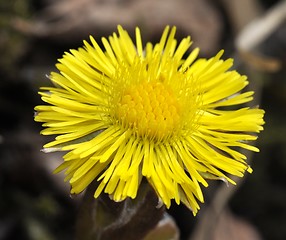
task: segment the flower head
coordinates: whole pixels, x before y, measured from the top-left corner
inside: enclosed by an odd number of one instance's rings
[[[56,135],[55,140],[44,146],[44,152],[59,151],[66,151],[63,162],[54,172],[65,170],[66,178],[71,184],[71,194],[81,193],[94,179],[100,182],[93,196],[98,197],[103,191],[116,201],[122,201],[128,197],[135,198],[142,178],[146,178],[164,204],[170,208],[172,198],[178,205],[181,201],[195,213],[199,208],[198,201],[203,202],[202,186],[208,186],[207,177],[222,179],[235,184],[230,175],[242,177],[245,171],[252,171],[246,162],[246,158],[237,148],[242,148],[254,151],[259,150],[247,143],[258,138],[253,134],[262,130],[264,111],[258,108],[236,107],[252,100],[253,91],[240,92],[248,84],[247,78],[234,71],[230,71],[233,59],[221,60],[222,50],[212,59],[197,59],[199,50],[195,49],[183,59],[191,45],[190,37],[185,38],[178,44],[174,37],[176,28],[166,27],[159,43],[153,45],[149,43],[143,48],[139,27],[136,30],[136,45],[131,39],[126,31],[119,25],[118,29],[119,35],[114,34],[107,39],[102,37],[103,51],[94,38],[90,37],[91,44],[84,40],[84,47],[66,53],[57,65],[59,73],[52,72],[50,78],[55,86],[42,88],[41,95],[43,101],[50,105],[36,106],[37,113],[35,120],[43,123],[45,129],[40,132],[44,135]]]

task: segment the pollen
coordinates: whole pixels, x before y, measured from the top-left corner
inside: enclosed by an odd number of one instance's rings
[[[170,87],[163,83],[159,82],[144,82],[135,86],[131,86],[124,91],[120,100],[119,101],[117,109],[117,118],[125,125],[132,128],[134,130],[141,136],[147,136],[156,139],[163,139],[171,135],[176,130],[181,118],[181,107],[175,95]]]

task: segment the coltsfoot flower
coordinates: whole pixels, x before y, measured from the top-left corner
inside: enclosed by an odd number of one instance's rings
[[[89,43],[84,40],[84,47],[66,53],[56,66],[60,73],[52,72],[49,77],[55,87],[42,87],[40,94],[47,105],[37,106],[35,120],[42,123],[45,128],[41,133],[45,135],[55,135],[55,140],[44,146],[44,152],[65,151],[64,161],[54,172],[66,171],[66,181],[70,181],[72,194],[81,193],[92,181],[97,180],[99,184],[94,195],[95,199],[104,191],[115,201],[122,201],[128,197],[135,198],[142,178],[146,178],[164,204],[169,208],[173,199],[178,205],[181,201],[196,214],[199,208],[198,202],[204,202],[201,185],[208,187],[207,178],[220,179],[236,184],[231,178],[232,175],[242,177],[246,171],[252,171],[246,162],[246,156],[239,152],[239,147],[256,152],[260,150],[248,143],[258,138],[255,134],[262,130],[264,110],[256,108],[243,107],[240,105],[253,100],[253,91],[241,92],[248,83],[247,78],[230,69],[233,63],[233,59],[221,60],[223,50],[211,59],[197,59],[199,50],[197,48],[186,54],[192,43],[190,37],[185,38],[178,44],[175,38],[176,28],[166,27],[159,42],[154,45],[148,43],[143,47],[139,28],[135,29],[136,43],[134,44],[127,32],[119,25],[118,32],[107,38],[102,38],[103,50],[92,36]]]

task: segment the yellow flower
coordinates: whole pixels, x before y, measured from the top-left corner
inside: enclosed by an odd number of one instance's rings
[[[181,201],[196,214],[199,208],[198,201],[204,202],[201,186],[208,186],[206,178],[221,179],[236,184],[228,175],[243,176],[245,171],[252,172],[246,161],[246,157],[237,150],[242,148],[257,152],[259,149],[247,143],[258,138],[253,134],[262,130],[264,110],[245,107],[234,110],[238,105],[251,101],[253,92],[239,93],[248,84],[246,76],[230,70],[233,60],[220,60],[223,50],[211,59],[196,59],[199,51],[195,49],[183,59],[192,43],[189,37],[183,39],[178,45],[175,36],[176,28],[165,28],[159,43],[153,45],[149,43],[143,48],[139,27],[135,30],[136,44],[134,44],[127,32],[119,25],[118,32],[107,38],[102,38],[103,51],[94,38],[90,37],[91,44],[84,40],[84,47],[66,53],[57,65],[59,73],[52,72],[50,78],[55,86],[42,88],[41,95],[43,101],[50,105],[37,106],[35,120],[41,122],[45,128],[41,133],[45,135],[56,135],[55,140],[44,146],[44,152],[65,151],[64,161],[54,172],[66,170],[66,180],[70,182],[72,194],[80,193],[94,180],[100,181],[94,195],[95,199],[104,191],[115,201],[122,201],[128,197],[135,198],[142,178],[146,178],[164,204],[169,208],[173,198],[178,205]]]

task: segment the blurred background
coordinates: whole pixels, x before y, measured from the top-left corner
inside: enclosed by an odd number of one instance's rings
[[[181,233],[180,239],[203,240],[231,239],[250,240],[286,240],[286,177],[286,110],[286,1],[268,0],[118,0],[0,0],[0,186],[0,239],[38,240],[73,239],[77,213],[82,196],[74,197],[69,196],[69,185],[63,182],[63,174],[53,175],[52,171],[61,161],[61,155],[56,153],[46,154],[40,152],[42,145],[50,140],[46,137],[40,136],[41,125],[33,121],[34,106],[42,103],[37,93],[40,86],[50,85],[46,75],[55,70],[55,64],[65,51],[82,46],[82,41],[92,34],[99,42],[102,36],[108,36],[116,30],[116,25],[121,24],[133,36],[135,26],[140,26],[144,41],[157,42],[165,25],[177,25],[177,40],[191,34],[195,46],[201,48],[200,57],[210,57],[221,49],[225,49],[224,59],[232,56],[235,60],[235,67],[241,73],[248,75],[251,89],[256,91],[254,104],[266,110],[265,129],[260,135],[256,143],[261,151],[257,154],[247,153],[254,171],[252,175],[248,175],[234,188],[221,183],[211,183],[209,188],[203,190],[206,197],[199,213],[196,218],[183,206],[172,206],[169,212],[174,218]]]

